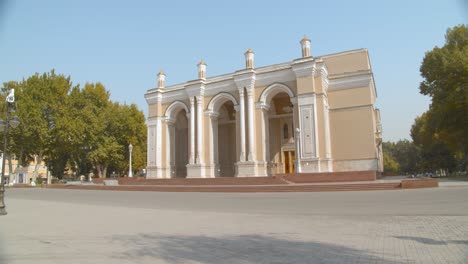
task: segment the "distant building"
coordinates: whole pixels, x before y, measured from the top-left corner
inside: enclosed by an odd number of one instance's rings
[[[267,176],[276,174],[374,170],[382,172],[381,124],[379,110],[374,108],[377,94],[367,49],[354,50],[314,57],[310,52],[310,40],[305,37],[301,40],[302,57],[292,61],[258,68],[254,68],[254,52],[250,49],[245,52],[245,68],[232,73],[206,78],[207,66],[203,60],[198,65],[198,79],[166,87],[164,71],[158,73],[158,86],[147,91],[145,97],[149,105],[148,124],[148,136],[147,177],[151,178],[245,176]]]
[[[10,173],[9,159],[5,160],[5,184],[12,183],[31,183],[32,180],[36,182],[38,177],[41,178],[47,178],[47,168],[44,162],[41,163],[38,168],[38,172],[36,176],[34,175],[34,171],[38,160],[31,161],[28,166],[24,166],[18,165],[18,160],[14,158],[11,160],[12,166],[12,173]],[[0,154],[0,170],[1,172],[2,161],[4,155]]]

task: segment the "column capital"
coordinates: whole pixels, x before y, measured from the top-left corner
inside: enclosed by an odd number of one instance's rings
[[[252,97],[254,94],[254,89],[247,89],[247,95],[248,97]]]
[[[270,109],[270,105],[264,102],[257,102],[256,104],[256,108],[259,109],[266,111],[269,111]]]
[[[296,105],[298,100],[297,101],[297,97],[291,97],[290,100],[291,104]]]
[[[167,117],[163,119],[162,119],[166,124],[170,126],[174,126],[176,121],[176,119],[168,117]]]
[[[219,116],[219,112],[217,112],[212,110],[208,110],[204,112],[204,115],[208,116],[213,119],[217,119]]]

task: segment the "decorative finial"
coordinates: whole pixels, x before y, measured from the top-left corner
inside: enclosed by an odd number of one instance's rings
[[[161,70],[160,71],[157,76],[158,76],[158,88],[164,88],[165,82],[165,77],[166,77],[165,73]]]
[[[203,59],[198,63],[198,79],[205,80],[206,78],[206,64]]]
[[[307,38],[307,37],[305,34],[304,36],[300,42],[302,51],[302,56],[303,58],[312,56],[311,55],[310,52],[311,40]]]
[[[254,52],[250,48],[244,53],[246,62],[246,67],[247,69],[251,69],[254,68]]]

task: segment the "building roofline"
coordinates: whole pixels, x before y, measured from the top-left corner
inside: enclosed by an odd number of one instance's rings
[[[258,74],[274,71],[291,68],[294,60],[285,62],[254,68],[253,70]],[[212,76],[213,77],[208,77],[204,80],[205,84],[208,84],[228,80],[232,78],[238,71],[245,70],[243,69],[235,71],[230,73]],[[320,59],[351,54],[362,52],[368,52],[367,48],[362,48],[340,52],[327,54],[319,56],[311,57],[313,59]],[[184,88],[189,81],[184,82],[176,84],[165,87],[162,92],[167,92],[179,90]],[[150,88],[147,93],[155,92],[158,88]]]

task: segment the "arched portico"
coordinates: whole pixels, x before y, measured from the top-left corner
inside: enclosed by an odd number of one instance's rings
[[[273,97],[278,94],[281,93],[286,93],[292,101],[295,96],[294,92],[286,85],[281,83],[274,83],[265,88],[265,89],[260,96],[258,103],[258,104],[262,105],[269,106]]]
[[[228,93],[220,93],[212,98],[205,113],[210,116],[211,129],[210,130],[210,162],[213,169],[213,176],[218,177],[233,177],[236,173],[235,163],[237,162],[237,133],[238,129],[235,106],[237,105],[237,101],[235,97]]]
[[[167,127],[166,134],[166,178],[172,178],[181,177],[185,178],[187,175],[187,170],[189,147],[188,141],[189,135],[189,124],[188,120],[189,112],[188,108],[182,101],[175,101],[167,109],[165,113],[165,119]]]
[[[181,101],[174,101],[166,110],[164,116],[167,118],[175,118],[177,113],[182,110],[185,110],[186,114],[190,112],[186,104]]]
[[[295,135],[296,119],[297,111],[294,104],[296,100],[294,92],[286,85],[279,83],[274,83],[267,87],[260,96],[257,107],[263,109],[263,134],[265,138],[264,143],[264,158],[268,165],[268,174],[295,173],[295,168],[294,164],[296,156]]]

